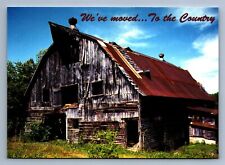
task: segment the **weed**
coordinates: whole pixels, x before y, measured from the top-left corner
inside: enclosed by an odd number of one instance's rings
[[[66,141],[61,140],[57,140],[46,142],[26,142],[16,141],[14,139],[8,141],[8,158],[89,158],[145,158],[149,158],[153,159],[162,158],[187,158],[191,159],[196,158],[200,159],[205,158],[209,158],[213,159],[218,158],[218,149],[217,145],[197,144],[191,144],[180,148],[174,151],[168,152],[151,151],[151,152],[147,151],[143,151],[133,152],[121,147],[114,144],[114,145],[103,143],[98,144],[98,142],[94,142],[87,144],[71,144]]]
[[[89,158],[118,158],[117,149],[117,145],[113,142],[115,142],[116,134],[118,133],[108,130],[104,131],[98,131],[95,136],[91,143],[90,144],[90,149],[88,151]]]

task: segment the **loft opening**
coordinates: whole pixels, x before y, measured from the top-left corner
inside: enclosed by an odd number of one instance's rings
[[[61,90],[57,90],[53,91],[53,106],[60,106],[61,104]]]
[[[43,97],[42,98],[43,102],[49,102],[50,100],[50,92],[48,88],[44,88],[43,91]]]
[[[79,62],[79,42],[75,42],[75,43],[70,45],[70,53],[71,63],[74,63]]]
[[[103,85],[103,81],[101,80],[102,81],[92,82],[92,95],[100,95],[104,94]]]
[[[71,104],[79,102],[78,101],[78,84],[74,84],[76,85],[73,85],[61,87],[62,99],[62,103],[63,105],[67,104]]]
[[[77,41],[72,42],[74,43],[67,43],[69,44],[60,49],[64,50],[62,51],[63,57],[62,55],[63,59],[62,58],[64,65],[66,65],[76,63],[80,61],[79,56],[79,42]]]
[[[77,129],[79,128],[79,119],[72,119],[72,128]]]

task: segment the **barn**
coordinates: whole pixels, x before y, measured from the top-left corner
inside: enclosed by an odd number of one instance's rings
[[[161,60],[150,57],[137,52],[128,47],[126,48],[120,46],[114,42],[106,42],[99,38],[80,32],[76,27],[77,20],[74,17],[69,19],[70,27],[66,27],[49,21],[53,42],[41,60],[32,78],[25,94],[27,102],[26,107],[27,108],[26,125],[27,131],[32,122],[43,121],[55,129],[51,134],[58,137],[76,143],[81,136],[84,141],[89,141],[98,130],[106,130],[108,129],[117,131],[116,143],[126,147],[138,145],[140,149],[151,150],[155,149],[160,150],[170,150],[189,143],[189,134],[190,118],[188,118],[190,109],[198,114],[199,108],[212,109],[215,105],[213,99],[196,80],[193,79],[189,72],[162,59],[164,54],[160,54]]]

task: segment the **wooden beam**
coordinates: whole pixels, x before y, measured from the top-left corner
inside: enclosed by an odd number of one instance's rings
[[[102,48],[106,50],[105,51],[109,54],[113,61],[117,62],[118,64],[117,60],[116,60],[108,49],[106,45],[104,44],[105,43],[99,40],[96,41],[102,46],[100,47],[104,47]]]
[[[122,60],[127,66],[134,74],[137,78],[142,79],[142,77],[140,75],[133,67],[121,53],[115,46],[112,46],[116,52]]]

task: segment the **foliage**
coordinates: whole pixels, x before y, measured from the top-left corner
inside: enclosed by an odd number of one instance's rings
[[[35,62],[31,59],[30,60],[23,62],[14,62],[8,61],[7,64],[7,79],[8,83],[7,90],[7,103],[8,109],[7,113],[8,117],[7,124],[8,136],[10,137],[15,135],[19,133],[24,126],[25,115],[24,106],[24,95],[25,91],[34,72],[36,68],[36,66]]]
[[[195,143],[197,144],[193,144],[181,147],[179,150],[180,154],[178,154],[177,158],[217,158],[218,156],[218,149],[217,145],[207,145],[203,143]]]
[[[40,50],[36,56],[36,63],[39,63],[43,56],[44,56],[48,49],[44,49]]]
[[[7,79],[8,83],[7,92],[7,104],[8,108],[7,115],[8,115],[7,126],[8,137],[11,137],[19,134],[22,129],[23,129],[25,121],[25,110],[24,105],[25,107],[25,101],[24,94],[26,90],[34,72],[40,60],[47,51],[49,49],[43,49],[42,51],[41,49],[37,55],[37,60],[35,63],[33,59],[30,59],[24,62],[16,62],[8,61],[7,64]]]
[[[218,105],[219,93],[220,92],[215,92],[217,93],[211,94],[212,98],[213,96],[215,100]]]
[[[50,129],[51,129],[50,127],[45,125],[42,123],[35,122],[37,123],[32,123],[30,127],[31,131],[27,133],[25,133],[24,140],[36,141],[39,142],[48,141],[50,136]]]
[[[116,132],[111,131],[107,130],[108,131],[98,131],[93,140],[90,144],[90,149],[88,151],[89,158],[118,158],[117,149],[118,146],[115,144]]]
[[[11,141],[11,139],[8,143],[8,157],[11,158],[88,158],[89,156],[90,147],[94,145],[98,146],[100,144],[86,144],[82,145],[78,144],[71,144],[66,141],[60,140],[56,140],[48,142],[29,142],[23,143],[25,142]],[[118,146],[116,152],[119,158],[148,158],[152,159],[167,158],[169,159],[174,158],[203,158],[218,158],[218,149],[217,145],[212,145],[202,144],[191,144],[180,148],[174,151],[168,152],[162,152],[156,151],[152,152],[142,151],[134,152]]]
[[[83,145],[85,144],[85,141],[83,139],[83,134],[80,133],[80,134],[78,138],[78,144]]]
[[[97,132],[94,138],[95,142],[97,139],[97,141],[101,141],[101,143],[106,144],[110,144],[115,142],[116,137],[117,133],[113,131],[108,130],[104,131],[105,130],[101,130]]]

